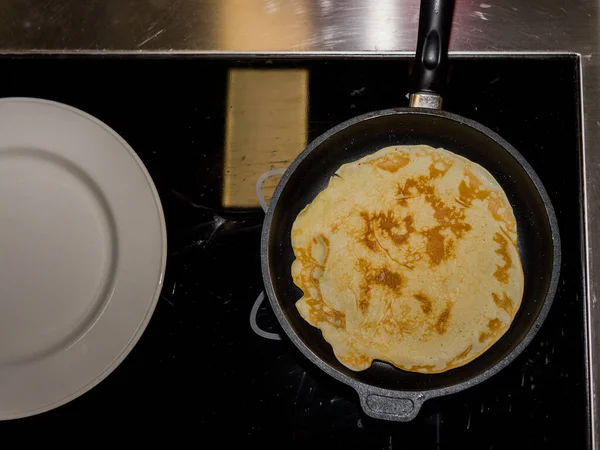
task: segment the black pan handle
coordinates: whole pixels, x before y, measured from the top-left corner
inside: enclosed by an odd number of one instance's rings
[[[366,388],[362,385],[355,387],[359,395],[362,409],[369,416],[378,419],[393,421],[406,422],[414,419],[417,415],[423,403],[427,398],[425,394],[421,392],[400,392]]]
[[[447,58],[454,5],[454,0],[421,0],[416,56],[412,74],[413,82],[413,90],[410,97],[410,106],[441,109],[442,103],[441,96],[445,83],[447,71]]]

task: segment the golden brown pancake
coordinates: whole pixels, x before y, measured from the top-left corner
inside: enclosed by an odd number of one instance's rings
[[[303,318],[321,331],[341,363],[356,371],[367,369],[375,359],[388,362],[403,370],[425,373],[441,372],[466,364],[490,348],[508,329],[520,306],[523,294],[524,278],[517,247],[516,221],[508,199],[499,184],[483,167],[448,151],[424,146],[399,146],[387,148],[339,168],[327,187],[297,216],[292,229],[292,244],[296,259],[292,266],[292,277],[305,295],[295,304]]]

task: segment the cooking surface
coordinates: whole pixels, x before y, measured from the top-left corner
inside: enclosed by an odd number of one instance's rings
[[[157,310],[140,342],[119,368],[91,392],[63,407],[40,416],[0,424],[2,435],[51,431],[67,424],[95,434],[109,426],[128,430],[132,437],[152,429],[237,442],[277,443],[278,447],[337,445],[355,448],[514,448],[526,442],[532,448],[568,443],[574,449],[586,444],[588,425],[584,355],[584,300],[582,291],[580,174],[577,59],[506,59],[462,60],[454,62],[444,108],[474,119],[500,133],[526,157],[543,181],[556,210],[562,238],[563,263],[558,292],[546,323],[523,354],[499,374],[467,391],[427,402],[415,421],[405,424],[380,422],[363,416],[355,392],[326,376],[308,362],[287,340],[279,341],[259,337],[250,326],[250,312],[262,289],[259,247],[262,213],[254,192],[257,179],[270,169],[285,167],[308,141],[344,119],[372,110],[407,105],[408,63],[388,60],[232,61],[95,58],[0,59],[3,77],[0,96],[36,96],[64,102],[91,113],[120,133],[139,154],[156,182],[165,211],[169,241],[167,276]],[[280,332],[267,301],[258,309],[258,326],[265,331]],[[264,186],[268,198],[276,180],[270,177]]]

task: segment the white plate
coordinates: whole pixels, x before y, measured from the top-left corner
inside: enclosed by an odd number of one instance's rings
[[[160,200],[149,174],[130,146],[116,133],[94,117],[67,105],[37,99],[9,98],[0,100],[0,419],[11,419],[36,414],[64,404],[89,390],[107,376],[126,356],[142,334],[155,307],[162,285],[166,259],[166,231]]]

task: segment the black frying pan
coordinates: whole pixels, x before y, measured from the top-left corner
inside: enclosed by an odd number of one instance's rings
[[[358,392],[362,408],[370,416],[382,419],[405,421],[413,419],[425,400],[465,389],[481,382],[502,369],[524,349],[539,329],[547,314],[557,287],[560,263],[559,233],[553,209],[545,189],[530,165],[511,145],[495,133],[474,121],[440,110],[441,98],[437,94],[445,76],[445,65],[454,0],[423,0],[421,6],[419,32],[414,73],[416,88],[411,97],[411,107],[377,111],[354,118],[335,127],[311,142],[285,172],[271,201],[263,227],[261,251],[263,276],[269,299],[279,321],[288,336],[306,357],[331,376],[351,386]],[[326,187],[330,178],[340,166],[391,145],[415,145],[419,144],[441,147],[463,156],[485,167],[503,187],[514,210],[518,226],[518,246],[525,276],[525,286],[522,305],[510,328],[501,339],[486,352],[467,365],[439,374],[428,375],[403,371],[385,363],[375,361],[369,369],[356,373],[339,363],[320,331],[302,319],[294,305],[303,293],[294,285],[291,275],[291,265],[295,257],[291,245],[291,227],[298,213]]]

